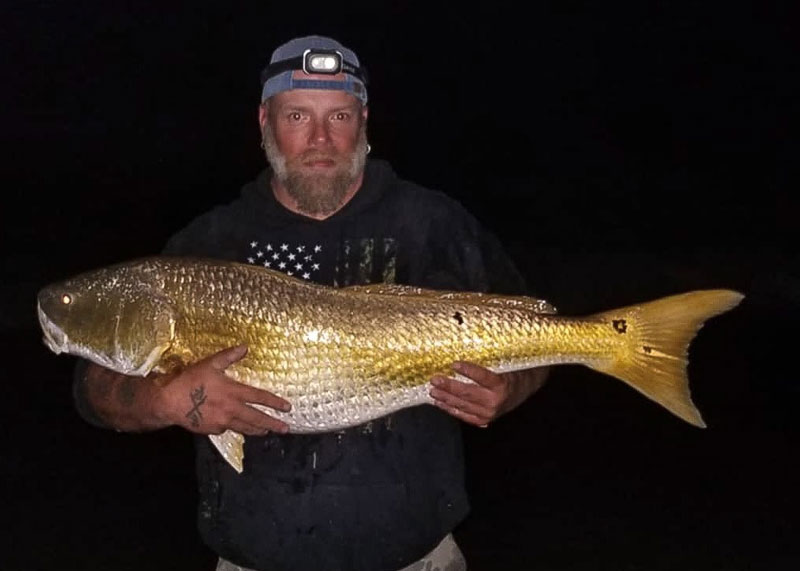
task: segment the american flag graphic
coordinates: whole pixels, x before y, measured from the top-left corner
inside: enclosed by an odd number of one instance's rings
[[[287,242],[261,243],[253,240],[250,244],[250,251],[247,259],[248,263],[283,272],[287,275],[309,280],[320,270],[320,264],[315,260],[315,256],[319,257],[323,247],[318,244],[292,244]]]

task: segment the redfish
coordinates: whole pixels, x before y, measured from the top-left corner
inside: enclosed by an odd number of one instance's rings
[[[453,361],[471,361],[499,373],[546,365],[581,364],[619,379],[690,424],[706,426],[690,397],[687,369],[689,344],[705,321],[736,306],[744,296],[728,289],[695,291],[581,317],[559,316],[548,302],[533,298],[431,290],[395,285],[358,286],[339,289],[318,285],[263,268],[233,262],[184,258],[154,257],[102,268],[44,288],[38,295],[38,313],[46,344],[53,352],[77,355],[123,374],[144,376],[153,371],[166,371],[190,364],[230,346],[245,344],[250,348],[245,358],[228,368],[228,374],[237,381],[270,391],[292,402],[291,412],[265,411],[287,423],[294,433],[326,432],[358,425],[403,408],[433,403],[428,393],[431,376],[450,374]],[[243,468],[243,435],[229,431],[210,437],[227,461],[240,473]]]

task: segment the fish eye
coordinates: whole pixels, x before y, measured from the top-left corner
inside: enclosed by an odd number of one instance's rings
[[[69,305],[72,303],[73,299],[71,295],[67,294],[63,294],[61,298],[62,303],[65,305]]]

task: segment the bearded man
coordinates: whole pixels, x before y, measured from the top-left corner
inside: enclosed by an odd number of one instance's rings
[[[126,431],[150,430],[177,425],[196,434],[199,498],[198,521],[201,537],[219,557],[217,570],[296,570],[363,571],[436,568],[465,569],[465,561],[451,534],[470,509],[465,488],[460,422],[483,426],[515,407],[542,385],[546,369],[499,375],[470,363],[454,363],[454,371],[474,381],[466,384],[453,378],[432,378],[430,391],[437,405],[405,409],[365,425],[334,433],[311,435],[287,434],[287,425],[247,403],[288,411],[291,403],[271,393],[237,383],[224,374],[227,367],[245,355],[247,347],[233,347],[174,373],[145,382],[85,363],[78,367],[74,391],[77,408],[90,423]],[[239,198],[200,216],[168,241],[164,254],[219,258],[255,264],[306,280],[337,287],[375,283],[408,284],[425,288],[527,294],[525,283],[494,237],[453,199],[399,178],[385,160],[368,159],[366,78],[356,54],[331,38],[311,36],[294,39],[276,49],[263,75],[259,123],[269,168],[244,187]],[[244,472],[238,475],[219,455],[204,435],[223,433],[227,428],[246,435]],[[206,399],[198,404],[190,398],[201,387]]]

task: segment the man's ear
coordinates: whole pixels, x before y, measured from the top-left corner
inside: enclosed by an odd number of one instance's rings
[[[263,102],[259,107],[258,118],[262,133],[266,123],[268,119],[269,109],[268,102]]]

